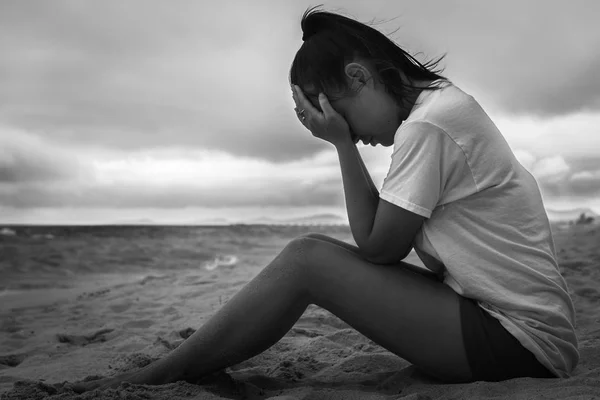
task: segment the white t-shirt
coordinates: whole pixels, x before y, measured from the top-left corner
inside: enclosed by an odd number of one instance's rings
[[[435,91],[422,91],[409,115],[396,132],[391,165],[380,193],[382,199],[427,218],[412,243],[415,250],[427,268],[443,274],[444,282],[459,294],[476,300],[479,306],[491,314],[545,366],[557,376],[567,378],[579,360],[575,330],[575,311],[564,278],[560,275],[551,230],[537,183],[531,174],[518,162],[504,138],[489,117],[474,99],[449,82],[444,82],[443,88]]]

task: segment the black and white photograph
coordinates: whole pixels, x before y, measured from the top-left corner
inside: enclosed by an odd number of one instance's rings
[[[333,0],[325,3],[300,0],[0,0],[0,400],[171,399],[331,400],[462,399],[600,399],[600,2],[589,0]]]

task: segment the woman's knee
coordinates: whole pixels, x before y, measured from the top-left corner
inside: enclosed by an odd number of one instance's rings
[[[284,248],[280,254],[280,256],[285,258],[288,263],[295,265],[306,265],[311,253],[319,243],[318,238],[312,234],[305,234],[291,240]]]
[[[282,268],[288,276],[293,276],[294,281],[300,286],[304,288],[304,293],[308,296],[309,288],[313,283],[311,280],[311,260],[315,260],[313,256],[316,248],[323,242],[313,238],[304,236],[300,236],[290,241],[284,248],[277,257],[275,262],[270,265],[282,272]]]
[[[304,238],[328,241],[332,239],[328,236],[323,234],[310,232],[311,233],[307,233],[300,236],[297,238]]]

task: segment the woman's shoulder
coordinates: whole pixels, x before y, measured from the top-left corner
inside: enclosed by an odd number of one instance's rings
[[[429,122],[439,127],[455,139],[460,141],[460,137],[466,134],[474,134],[476,131],[480,141],[488,133],[494,136],[497,134],[495,127],[490,118],[475,98],[450,81],[442,81],[434,90],[430,90],[420,98],[420,102],[411,115],[407,118],[406,122],[419,120]]]
[[[439,84],[438,88],[434,90],[431,97],[430,106],[431,111],[446,112],[451,111],[455,112],[460,111],[464,112],[467,111],[471,112],[480,106],[473,96],[461,89],[461,88],[450,81],[444,81]]]
[[[405,122],[418,121],[427,121],[441,126],[449,120],[455,119],[457,115],[468,116],[470,111],[476,103],[473,97],[463,91],[449,80],[441,79],[432,82],[428,86],[428,88],[423,90],[418,97],[412,110]]]

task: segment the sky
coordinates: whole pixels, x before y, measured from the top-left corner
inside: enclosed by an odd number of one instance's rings
[[[115,223],[145,220],[161,223],[199,223],[223,218],[236,222],[263,216],[278,218],[324,213],[345,214],[341,174],[334,146],[313,137],[297,120],[288,82],[289,67],[301,44],[300,18],[306,9],[319,3],[298,0],[162,1],[0,0],[0,223],[57,224]],[[600,23],[600,1],[507,0],[500,2],[470,0],[349,0],[325,2],[323,8],[370,24],[422,60],[444,55],[445,76],[476,99],[497,125],[522,164],[537,178],[547,209],[590,207],[600,213]],[[376,185],[380,188],[388,169],[392,148],[358,146]]]

